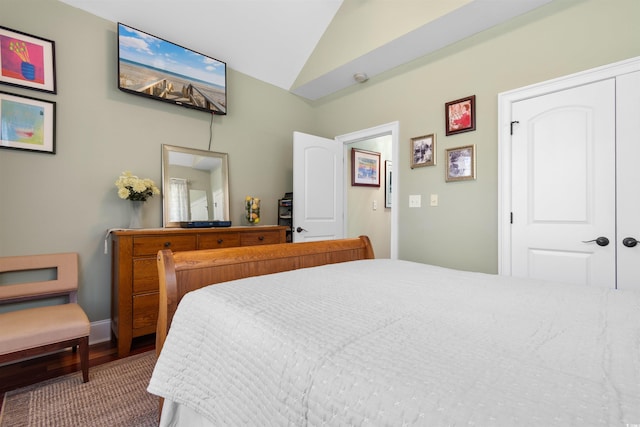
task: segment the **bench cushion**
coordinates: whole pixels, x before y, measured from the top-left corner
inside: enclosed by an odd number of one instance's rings
[[[0,314],[0,354],[5,354],[86,336],[90,334],[90,324],[86,315],[77,303],[76,303],[26,309]]]

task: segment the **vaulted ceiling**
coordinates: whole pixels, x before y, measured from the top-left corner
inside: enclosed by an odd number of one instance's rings
[[[318,99],[357,83],[353,74],[363,73],[371,77],[534,9],[553,0],[153,0],[60,0],[67,4],[108,20],[122,23],[228,63],[228,67],[311,100]]]

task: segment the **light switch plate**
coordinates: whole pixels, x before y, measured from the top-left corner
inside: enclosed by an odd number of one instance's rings
[[[417,208],[421,207],[421,195],[410,195],[409,198],[409,207]]]

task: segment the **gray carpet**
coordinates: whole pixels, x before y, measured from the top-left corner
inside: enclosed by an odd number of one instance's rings
[[[146,390],[156,359],[155,353],[151,351],[91,368],[89,382],[83,384],[81,373],[79,372],[36,384],[6,393],[0,418],[0,427],[37,426],[75,427],[80,426],[110,426],[145,427],[158,425],[158,397],[149,394]]]

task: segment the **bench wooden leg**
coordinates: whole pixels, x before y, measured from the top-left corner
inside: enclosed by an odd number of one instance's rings
[[[89,337],[81,337],[79,343],[79,347],[81,368],[83,377],[83,382],[89,382]]]

